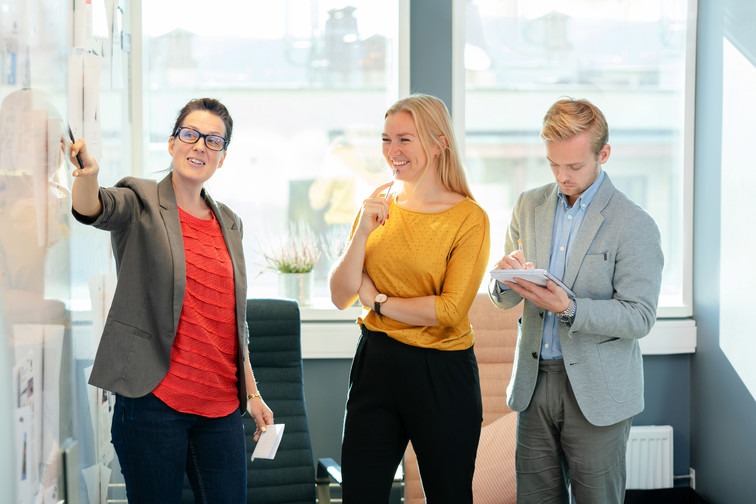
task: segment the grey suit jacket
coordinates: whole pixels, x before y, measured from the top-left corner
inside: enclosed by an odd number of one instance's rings
[[[151,392],[168,372],[172,347],[182,309],[186,284],[186,267],[183,241],[177,204],[171,181],[172,173],[158,183],[152,180],[129,177],[123,179],[111,188],[101,188],[99,194],[103,207],[102,213],[94,220],[72,211],[79,221],[110,232],[118,277],[115,293],[99,345],[89,383],[95,386],[129,397],[141,397]],[[242,223],[239,217],[226,206],[216,202],[203,190],[202,194],[218,220],[233,265],[235,286],[237,331],[240,351],[237,360],[237,384],[242,412],[246,404],[246,386],[244,378],[244,352],[248,339],[246,320],[246,271],[242,246]]]
[[[642,358],[638,340],[648,334],[655,322],[663,264],[659,230],[651,216],[614,187],[607,174],[588,208],[570,254],[563,281],[576,294],[576,315],[572,325],[559,323],[559,334],[566,371],[581,410],[589,422],[599,426],[610,425],[641,412],[644,406]],[[558,187],[553,183],[522,193],[515,206],[506,241],[506,254],[515,250],[518,238],[522,239],[524,254],[538,268],[548,269]],[[512,377],[507,391],[509,407],[521,412],[528,407],[536,385],[545,311],[526,300],[520,323]],[[489,291],[492,301],[501,308],[511,308],[523,299],[512,290],[500,291],[495,280],[490,282]]]

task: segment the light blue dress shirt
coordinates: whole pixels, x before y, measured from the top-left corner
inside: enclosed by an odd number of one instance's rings
[[[576,238],[588,207],[605,177],[604,171],[600,169],[600,173],[595,182],[582,193],[571,208],[565,195],[559,190],[552,235],[550,260],[548,271],[559,279],[563,280],[571,248]],[[559,336],[558,326],[559,322],[557,314],[547,311],[544,322],[541,349],[541,360],[557,360],[563,358]]]

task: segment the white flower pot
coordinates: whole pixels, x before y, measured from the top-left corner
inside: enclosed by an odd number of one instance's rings
[[[314,284],[314,275],[312,271],[305,273],[279,273],[278,277],[279,295],[285,298],[296,299],[300,306],[307,306],[311,304],[311,295]]]

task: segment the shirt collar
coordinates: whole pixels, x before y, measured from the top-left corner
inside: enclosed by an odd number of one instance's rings
[[[596,180],[582,193],[576,201],[575,206],[579,208],[583,207],[587,208],[596,194],[605,177],[605,172],[600,168],[600,173]],[[566,209],[570,208],[566,197],[562,191],[558,189],[558,197]]]

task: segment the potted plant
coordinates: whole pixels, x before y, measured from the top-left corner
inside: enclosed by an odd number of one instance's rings
[[[279,294],[283,297],[296,299],[301,306],[310,305],[314,279],[313,270],[317,264],[321,254],[316,237],[310,227],[303,222],[290,223],[287,231],[269,240],[267,244],[259,246],[265,263],[265,269],[274,271],[278,273]]]

